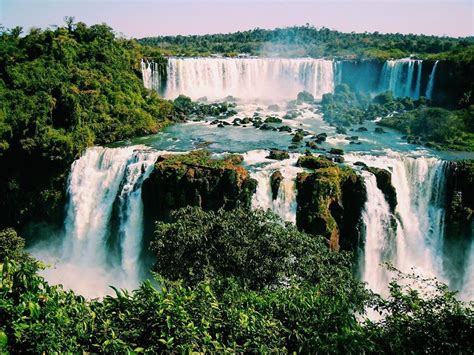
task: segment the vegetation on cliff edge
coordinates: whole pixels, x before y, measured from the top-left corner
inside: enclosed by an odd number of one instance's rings
[[[147,91],[142,84],[140,68],[140,59],[157,53],[141,46],[134,41],[117,37],[110,27],[103,25],[87,26],[83,23],[74,23],[72,19],[67,19],[66,26],[42,30],[33,27],[24,37],[20,26],[9,30],[0,28],[0,197],[0,226],[18,226],[25,222],[41,218],[55,219],[54,214],[62,211],[64,196],[64,182],[71,163],[85,147],[97,144],[105,144],[134,136],[155,133],[170,122],[173,108],[172,103],[159,98],[155,93]]]

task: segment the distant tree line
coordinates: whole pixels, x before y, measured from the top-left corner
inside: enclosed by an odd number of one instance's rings
[[[352,33],[344,33],[323,27],[319,28],[308,25],[269,30],[258,28],[251,30],[225,34],[161,36],[143,38],[138,40],[139,43],[155,47],[162,53],[166,55],[199,56],[206,56],[212,54],[221,54],[229,56],[234,56],[240,53],[245,53],[253,55],[273,55],[296,56],[386,59],[407,57],[411,55],[424,59],[449,59],[457,61],[470,61],[474,56],[474,37],[456,38],[409,34],[383,34],[376,32]]]

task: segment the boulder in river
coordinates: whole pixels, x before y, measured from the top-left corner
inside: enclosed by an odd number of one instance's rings
[[[269,159],[280,160],[289,159],[289,154],[287,151],[283,150],[275,149],[271,149],[269,155],[265,158]]]
[[[143,182],[142,195],[146,220],[153,222],[157,220],[168,220],[171,212],[176,209],[187,206],[198,206],[206,210],[230,209],[240,206],[250,208],[253,194],[256,189],[257,182],[251,178],[247,170],[238,164],[244,159],[238,155],[230,155],[222,159],[213,159],[207,151],[200,150],[183,155],[164,155],[159,157],[150,176]]]
[[[268,115],[265,120],[264,122],[267,123],[282,123],[282,120],[278,117],[270,115]]]
[[[344,154],[344,150],[339,148],[331,148],[329,152],[331,154],[338,155],[342,155]]]
[[[337,250],[341,248],[355,250],[360,241],[361,219],[362,213],[367,197],[363,177],[357,174],[350,167],[341,167],[326,161],[325,166],[316,169],[311,173],[299,173],[296,180],[297,190],[297,203],[296,224],[299,229],[311,234],[322,235],[326,237],[331,248]]]

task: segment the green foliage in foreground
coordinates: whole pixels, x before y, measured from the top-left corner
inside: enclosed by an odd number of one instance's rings
[[[52,213],[62,210],[63,202],[64,180],[71,163],[85,147],[97,144],[105,144],[126,138],[157,132],[170,121],[172,104],[159,98],[156,94],[148,91],[143,87],[140,71],[140,59],[151,52],[133,41],[116,37],[113,31],[107,25],[96,25],[88,27],[83,23],[74,24],[70,18],[65,27],[41,30],[34,28],[24,36],[20,36],[21,28],[9,30],[0,29],[0,197],[0,226],[17,226],[23,222],[46,217],[44,213]]]
[[[239,208],[228,212],[221,210],[214,212],[189,207],[177,211],[172,214],[173,223],[158,223],[155,232],[155,237],[151,247],[157,258],[154,270],[170,280],[182,279],[188,284],[196,284],[202,280],[223,277],[234,277],[243,282],[253,289],[261,289],[268,286],[279,287],[285,285],[291,277],[299,280],[348,290],[354,297],[354,305],[365,296],[350,272],[351,262],[348,254],[331,251],[325,238],[299,232],[294,224],[282,222],[280,218],[272,213],[259,210],[252,212]]]
[[[399,275],[389,284],[390,296],[385,300],[379,299],[374,308],[386,315],[384,319],[378,322],[367,322],[365,330],[368,334],[369,338],[377,344],[378,352],[399,354],[404,353],[429,353],[436,354],[443,353],[447,354],[460,353],[470,354],[474,349],[474,302],[467,306],[457,300],[455,292],[450,291],[447,286],[433,279],[424,279],[417,274],[405,275],[392,268]]]
[[[457,61],[472,61],[474,50],[473,37],[461,38],[442,37],[410,34],[405,35],[398,33],[393,34],[369,33],[345,33],[325,28],[316,28],[309,25],[303,26],[296,26],[271,30],[257,28],[252,30],[225,34],[193,35],[185,36],[165,36],[142,38],[138,42],[154,47],[161,52],[167,55],[202,56],[218,53],[228,56],[234,56],[240,53],[247,53],[253,55],[271,55],[297,57],[307,56],[318,57],[367,58],[374,58],[382,60],[407,57],[414,54],[423,59],[447,59]]]
[[[284,241],[301,239],[302,246],[312,245],[309,236],[299,233],[274,216],[258,211],[243,220],[240,212],[218,212],[216,218],[221,222],[212,224],[204,211],[186,209],[175,215],[192,214],[191,221],[200,215],[205,220],[197,226],[184,223],[168,227],[168,236],[185,243],[184,247],[177,245],[182,250],[202,231],[204,240],[210,240],[209,249],[216,246],[213,235],[226,236],[218,229],[237,230],[246,222],[272,232],[271,243],[264,243],[255,232],[248,237],[236,236],[237,240],[255,243],[255,253],[245,243],[242,248],[225,238],[225,247],[219,251],[231,260],[227,265],[235,264],[235,274],[224,278],[223,258],[218,262],[202,262],[213,279],[185,281],[190,275],[184,271],[185,280],[173,281],[157,276],[158,288],[148,280],[132,293],[117,290],[114,297],[108,296],[101,300],[88,300],[55,286],[51,286],[37,274],[39,264],[29,258],[16,258],[22,253],[20,244],[11,243],[0,264],[0,352],[29,352],[33,353],[70,352],[150,352],[230,352],[375,353],[471,353],[474,349],[472,334],[474,330],[472,306],[461,304],[443,285],[434,285],[428,295],[392,283],[391,295],[387,300],[371,297],[362,284],[354,283],[343,256],[329,256],[322,260],[315,256],[330,252],[324,244],[316,240],[319,250],[309,248],[307,261],[312,258],[323,265],[307,266],[317,274],[325,275],[312,282],[312,276],[298,275],[298,261],[290,262],[269,251],[281,249]],[[273,280],[254,282],[255,273],[242,274],[242,270],[249,270],[244,265],[236,264],[234,260],[246,260],[253,265],[264,263],[263,270],[277,266],[286,275],[297,274],[277,285]],[[369,305],[384,312],[385,319],[377,322],[357,321],[356,314],[362,312],[362,306]],[[13,231],[0,232],[0,238],[10,238]],[[290,245],[290,253],[298,252],[297,245]],[[212,229],[203,230],[203,225],[214,225]],[[168,255],[173,255],[173,251],[161,248]],[[354,290],[364,296],[355,298]],[[171,261],[175,265],[185,258]],[[268,249],[268,256],[259,255]],[[332,275],[326,274],[321,270],[331,271]]]

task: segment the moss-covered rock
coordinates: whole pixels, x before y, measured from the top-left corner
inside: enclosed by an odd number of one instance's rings
[[[268,115],[265,120],[264,122],[267,123],[282,123],[282,119],[280,119],[280,118],[276,116]]]
[[[265,158],[269,159],[280,160],[289,159],[289,154],[286,150],[271,149],[269,155]]]
[[[382,191],[389,206],[392,213],[394,213],[397,205],[397,197],[396,190],[392,183],[391,177],[391,173],[387,170],[379,168],[365,166],[364,169],[370,172],[375,175],[378,188]]]
[[[168,220],[171,211],[186,206],[197,206],[207,210],[230,209],[240,206],[250,209],[252,196],[256,189],[256,181],[251,179],[247,170],[238,165],[244,159],[239,155],[231,155],[223,159],[212,159],[206,151],[197,151],[184,155],[165,155],[158,158],[153,171],[143,184],[142,191],[142,197],[144,204],[145,214],[148,221]]]
[[[309,169],[318,169],[323,168],[334,167],[335,165],[332,161],[324,156],[320,156],[306,155],[300,157],[297,162],[297,166]]]
[[[304,137],[304,136],[303,132],[299,131],[301,132],[297,132],[293,135],[292,140],[293,143],[298,143],[302,141],[303,141]]]
[[[338,155],[342,155],[344,154],[344,150],[340,148],[331,148],[329,152],[331,154]]]
[[[314,102],[314,96],[310,93],[306,91],[301,91],[303,92],[299,92],[297,96],[297,102],[300,103],[307,102],[305,103],[310,103]]]
[[[340,248],[347,249],[355,249],[359,242],[359,228],[363,207],[367,197],[363,178],[347,167],[341,167],[329,162],[323,167],[318,168],[312,173],[307,172],[298,174],[297,179],[297,206],[296,223],[299,229],[312,234],[325,236],[329,241],[330,247],[336,250]],[[317,162],[320,160],[306,158],[307,162]]]

